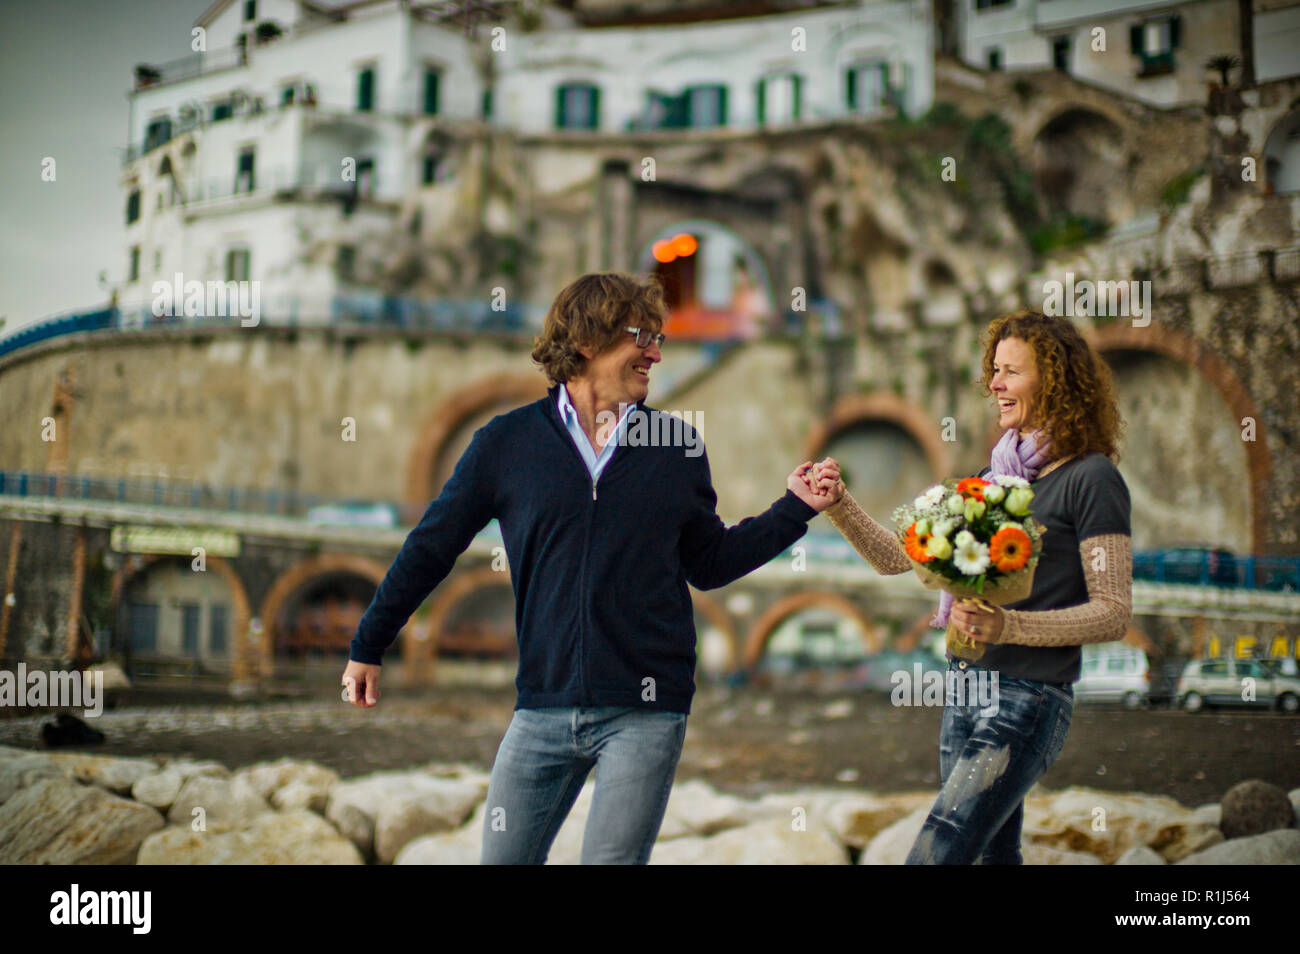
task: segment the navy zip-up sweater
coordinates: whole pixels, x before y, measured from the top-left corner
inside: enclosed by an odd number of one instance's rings
[[[350,648],[350,659],[376,665],[416,608],[443,579],[480,530],[494,517],[500,521],[515,597],[519,659],[517,708],[616,705],[689,713],[694,687],[696,632],[688,583],[703,591],[724,586],[768,562],[804,535],[815,511],[789,490],[764,513],[728,528],[718,516],[706,453],[689,423],[671,421],[688,435],[685,447],[620,444],[595,482],[556,409],[557,386],[543,399],[492,419],[477,431],[444,488],[411,531],[360,622]],[[660,411],[641,404],[658,434]]]

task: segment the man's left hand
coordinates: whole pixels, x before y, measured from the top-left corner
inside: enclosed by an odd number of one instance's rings
[[[809,506],[819,513],[823,511],[836,502],[829,494],[823,494],[815,493],[805,481],[804,476],[805,472],[810,472],[814,465],[812,461],[807,461],[792,472],[787,481],[787,487]]]

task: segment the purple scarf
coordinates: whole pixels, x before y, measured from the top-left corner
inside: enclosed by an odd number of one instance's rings
[[[1041,432],[1029,432],[1021,436],[1015,428],[1008,428],[994,448],[990,460],[990,480],[994,475],[1015,476],[1032,482],[1048,461],[1046,441],[1041,449],[1036,442]],[[939,605],[929,624],[942,630],[947,627],[954,598],[947,591],[941,591]]]

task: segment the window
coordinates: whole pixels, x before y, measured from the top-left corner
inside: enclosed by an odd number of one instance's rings
[[[128,606],[128,624],[130,645],[133,652],[157,652],[158,604],[147,604],[133,603]]]
[[[358,72],[357,93],[357,111],[374,111],[374,97],[375,71],[374,67],[365,67]]]
[[[162,256],[161,249],[156,249],[154,255],[154,262],[153,266],[155,273],[161,270],[162,262]]]
[[[159,117],[150,121],[146,127],[144,151],[149,151],[169,141],[172,137],[172,125],[170,117]]]
[[[438,115],[439,107],[440,77],[441,71],[434,67],[426,67],[424,74],[423,101],[423,112],[427,115]]]
[[[1068,72],[1070,67],[1070,51],[1071,45],[1069,36],[1058,36],[1052,40],[1052,60],[1054,69],[1064,72]]]
[[[356,246],[352,245],[340,245],[337,250],[336,263],[336,274],[340,281],[355,281]]]
[[[254,147],[248,147],[241,150],[238,156],[237,171],[234,191],[237,193],[254,191],[255,185],[254,169],[255,151]]]
[[[289,85],[282,88],[281,92],[280,101],[282,106],[292,105],[295,101],[296,95],[296,85]]]
[[[493,91],[491,87],[483,89],[481,101],[481,117],[486,120],[491,118],[493,114]]]
[[[128,281],[138,281],[140,272],[140,246],[132,246],[129,251]]]
[[[201,607],[197,604],[183,604],[181,608],[182,620],[182,653],[196,657],[200,655],[200,641]]]
[[[1227,660],[1214,660],[1202,664],[1201,669],[1201,675],[1205,677],[1225,677],[1228,673],[1227,664]]]
[[[1138,77],[1163,75],[1173,72],[1175,66],[1174,51],[1180,44],[1181,22],[1179,16],[1175,15],[1134,24],[1130,29],[1130,51],[1139,58]]]
[[[756,92],[757,101],[756,108],[758,125],[790,123],[801,119],[802,78],[796,74],[784,74],[764,77],[758,81]]]
[[[250,273],[250,251],[245,248],[232,248],[227,251],[226,260],[226,281],[248,281]]]
[[[869,62],[850,67],[846,74],[846,101],[850,111],[858,113],[871,113],[881,109],[885,105],[888,92],[888,76],[886,63],[881,62]]]
[[[223,655],[227,654],[228,638],[228,607],[224,604],[214,604],[210,608],[208,649],[210,655]]]
[[[1000,71],[1003,67],[1002,52],[1000,48],[996,47],[989,47],[986,52],[987,69],[990,71]]]
[[[363,158],[358,161],[356,167],[356,177],[355,190],[357,194],[366,197],[373,196],[375,173],[373,158]]]
[[[243,20],[246,22],[256,19],[256,0],[245,0],[243,7]]]
[[[724,85],[705,85],[690,87],[686,90],[687,122],[690,127],[703,128],[725,126],[727,122],[727,91]]]
[[[140,215],[140,204],[141,206],[140,190],[134,190],[129,194],[126,209],[126,224],[130,225],[139,219]]]
[[[212,109],[212,121],[216,122],[228,119],[232,117],[234,112],[232,100],[227,99],[214,103]]]
[[[974,7],[977,12],[996,8],[1014,6],[1014,0],[974,0]]]
[[[599,125],[599,89],[591,84],[566,84],[558,87],[556,93],[555,126],[560,129],[596,129]]]
[[[1122,673],[1126,671],[1128,661],[1125,657],[1119,656],[1112,656],[1107,659],[1106,671],[1110,673]]]
[[[431,154],[427,154],[423,157],[422,180],[422,184],[428,185],[436,182],[439,160],[437,155]]]

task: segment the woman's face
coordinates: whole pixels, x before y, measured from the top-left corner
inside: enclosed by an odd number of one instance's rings
[[[1032,422],[1039,383],[1035,357],[1032,349],[1027,342],[1019,338],[1011,337],[999,341],[996,347],[990,389],[997,401],[999,427],[1021,430],[1032,427]]]

